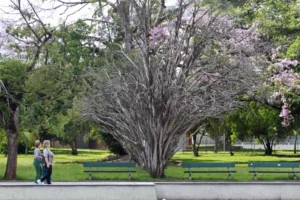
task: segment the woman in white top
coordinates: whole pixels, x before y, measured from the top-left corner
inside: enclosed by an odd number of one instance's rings
[[[44,182],[45,179],[49,185],[50,183],[51,185],[51,179],[50,179],[52,172],[52,168],[54,155],[53,152],[51,152],[49,148],[50,148],[50,141],[48,140],[44,140],[43,145],[44,146],[43,155],[45,158],[45,167],[47,172],[46,175],[41,178],[41,180],[38,180],[38,184],[40,184]]]

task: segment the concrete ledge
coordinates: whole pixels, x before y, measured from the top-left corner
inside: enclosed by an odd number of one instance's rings
[[[155,183],[147,182],[55,182],[51,185],[38,185],[27,182],[0,182],[0,200],[160,200],[164,199],[169,200],[255,200],[300,200],[300,182],[292,181],[284,182],[159,182]]]
[[[300,182],[199,182],[169,183],[165,183],[156,183],[156,193],[159,200],[163,199],[170,200],[300,200]]]
[[[150,200],[156,200],[155,185],[154,183],[112,183],[108,182],[98,183],[89,182],[87,183],[79,182],[67,183],[69,182],[59,183],[55,183],[54,181],[52,185],[37,185],[30,183],[5,183],[1,182],[0,185],[0,200],[143,200],[141,199]]]

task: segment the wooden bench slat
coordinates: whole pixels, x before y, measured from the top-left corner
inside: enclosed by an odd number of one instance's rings
[[[205,167],[235,167],[235,163],[230,162],[216,163],[208,163],[204,162],[194,163],[189,163],[183,162],[182,166],[185,168],[190,168]]]
[[[261,167],[278,168],[299,168],[300,166],[300,161],[299,163],[293,162],[249,162],[248,165],[248,167]]]
[[[90,170],[86,170],[83,172],[103,172],[112,173],[125,172],[129,172],[134,173],[137,171],[126,170],[128,171],[122,170],[109,171],[101,170],[94,170],[88,171]]]
[[[293,170],[289,171],[265,171],[261,170],[257,171],[251,170],[253,171],[249,171],[249,173],[256,173],[254,172],[258,173],[300,173],[295,171],[296,172],[291,171]]]
[[[194,173],[236,173],[236,171],[235,170],[231,171],[232,170],[228,171],[219,171],[221,170],[217,171],[213,171],[209,170],[210,171],[184,171],[184,173],[191,173],[189,172]]]
[[[132,162],[120,163],[113,163],[97,162],[84,162],[83,165],[85,167],[136,167],[136,163]]]

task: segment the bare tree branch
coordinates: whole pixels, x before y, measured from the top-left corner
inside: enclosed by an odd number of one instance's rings
[[[155,21],[154,24],[155,27],[159,25],[161,23],[163,12],[166,7],[165,4],[165,0],[161,0],[160,3],[160,8]]]
[[[21,15],[23,19],[27,25],[27,27],[31,30],[34,35],[38,40],[40,42],[42,42],[41,39],[36,32],[32,27],[28,21],[25,15],[24,14],[24,13],[21,9],[21,7],[20,0],[18,0],[18,4],[17,4],[13,1],[11,0],[11,2],[19,12]]]
[[[60,0],[56,0],[59,2],[63,4],[64,5],[75,5],[88,4],[95,3],[93,2],[86,1],[72,2],[68,2]],[[116,5],[108,0],[103,0],[101,1],[109,5],[113,8],[116,9]]]

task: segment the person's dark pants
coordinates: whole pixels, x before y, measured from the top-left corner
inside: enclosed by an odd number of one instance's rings
[[[41,182],[45,182],[43,181],[46,180],[48,184],[51,184],[51,177],[50,179],[52,172],[52,164],[51,166],[50,164],[48,169],[46,165],[45,167],[47,170],[45,171],[47,171],[46,175],[42,177]]]
[[[43,175],[41,176],[46,176],[47,172],[48,168],[47,170],[46,165],[43,165]],[[52,179],[52,174],[50,177],[50,183]],[[47,184],[47,180],[45,179],[44,183]]]

